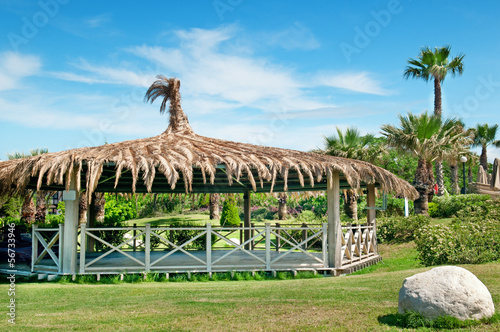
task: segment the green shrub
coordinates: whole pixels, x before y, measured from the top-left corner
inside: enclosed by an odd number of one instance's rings
[[[327,199],[326,195],[319,195],[315,197],[313,196],[312,196],[302,200],[298,203],[302,206],[302,210],[308,210],[314,212],[316,215],[321,216],[325,215],[327,212]]]
[[[59,224],[63,224],[65,216],[61,214],[57,215],[49,214],[46,217],[45,221],[45,225],[39,225],[42,227],[55,228],[59,227]]]
[[[241,218],[240,220],[238,209],[235,204],[234,199],[234,198],[230,196],[229,195],[224,202],[222,211],[221,215],[220,224],[223,226],[238,226],[241,222]]]
[[[323,222],[327,222],[326,219],[328,217],[320,217],[313,212],[308,210],[306,210],[301,213],[295,218],[295,222],[300,223],[313,224],[317,224]]]
[[[452,221],[451,225],[442,225],[426,226],[417,232],[415,239],[420,259],[425,266],[444,264],[474,264],[483,263],[496,260],[500,258],[500,206],[498,202],[492,201],[486,201],[480,209],[469,207],[462,209]]]
[[[469,206],[473,211],[478,210],[485,210],[486,201],[490,199],[490,195],[467,194],[469,195],[440,196],[434,196],[433,202],[429,203],[429,215],[434,218],[445,218],[452,217],[458,213],[461,210]]]
[[[179,246],[184,243],[197,236],[202,230],[196,229],[188,229],[202,226],[192,222],[184,221],[171,223],[171,227],[176,228],[188,228],[183,230],[169,230],[161,234],[161,236],[167,239],[171,242]],[[206,234],[199,237],[187,245],[183,247],[183,249],[206,250]],[[150,239],[150,243],[152,248],[156,248],[163,242],[157,237],[151,234]],[[212,233],[212,243],[217,239],[216,235]],[[143,236],[143,240],[145,243],[145,236]],[[154,231],[158,234],[160,231]],[[169,246],[166,242],[164,244]]]
[[[269,210],[268,209],[264,207],[261,207],[251,212],[251,218],[255,218],[258,221],[262,221],[267,218],[269,214]]]
[[[377,219],[377,232],[378,240],[382,243],[402,243],[414,240],[415,233],[423,227],[430,224],[431,219],[429,217],[422,215],[414,215],[407,217],[399,216],[383,217]]]

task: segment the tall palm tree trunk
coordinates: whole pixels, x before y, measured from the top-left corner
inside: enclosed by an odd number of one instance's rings
[[[440,196],[444,195],[444,180],[443,167],[442,162],[437,162],[435,163],[436,173],[436,182],[438,186],[438,190],[437,195]]]
[[[480,157],[480,165],[481,165],[487,174],[488,171],[487,152],[487,150],[486,145],[483,145]]]
[[[442,114],[442,103],[441,88],[441,84],[439,79],[435,78],[434,81],[434,114],[440,118]],[[442,162],[437,160],[435,164],[436,168],[436,182],[438,186],[438,190],[437,195],[441,197],[444,193],[444,179]]]
[[[433,179],[432,171],[432,167],[429,167],[430,163],[427,163],[424,159],[419,159],[418,164],[416,171],[414,180],[413,185],[418,192],[419,196],[414,202],[414,208],[416,214],[421,214],[428,215],[428,206],[430,190],[432,186],[430,180]]]
[[[21,217],[23,221],[29,224],[33,224],[35,221],[36,208],[33,202],[32,195],[30,190],[28,190],[25,195],[24,198],[23,204],[21,210]]]
[[[442,112],[442,103],[441,88],[441,84],[439,79],[435,78],[434,81],[434,114],[440,118],[441,118]]]
[[[47,210],[46,198],[49,192],[41,190],[36,193],[36,204],[35,221],[38,223],[45,223],[46,216]]]
[[[344,206],[344,210],[346,214],[349,218],[354,220],[358,220],[357,207],[357,200],[359,196],[355,190],[350,189],[345,191],[344,200],[345,201]]]
[[[279,205],[278,210],[278,219],[281,220],[285,220],[287,216],[287,204],[286,206],[287,200],[287,194],[285,193],[280,193],[278,200]]]
[[[105,210],[105,205],[106,201],[104,193],[99,193],[99,192],[94,194],[95,204],[95,209],[96,223],[100,223],[104,222]]]
[[[212,193],[214,194],[209,194],[209,206],[210,218],[211,220],[218,219],[220,218],[219,209],[219,199],[220,195],[216,193]]]
[[[459,170],[457,165],[456,164],[454,165],[450,165],[451,173],[451,190],[453,195],[456,195],[460,193],[460,187],[458,182],[459,178],[458,173]]]

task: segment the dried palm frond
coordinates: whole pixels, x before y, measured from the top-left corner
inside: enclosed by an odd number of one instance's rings
[[[410,184],[386,170],[363,161],[305,152],[233,142],[200,136],[193,132],[180,105],[179,81],[160,76],[146,94],[146,100],[152,101],[161,96],[170,101],[170,125],[164,133],[154,137],[109,144],[90,148],[83,148],[44,154],[27,158],[0,162],[0,193],[15,193],[28,187],[38,190],[52,190],[56,187],[69,189],[69,181],[74,173],[77,179],[77,190],[85,190],[90,203],[93,191],[136,192],[139,185],[143,191],[178,193],[177,184],[182,185],[185,192],[216,192],[221,183],[221,173],[224,172],[227,180],[224,185],[226,191],[241,192],[242,185],[254,191],[287,191],[292,177],[296,186],[295,191],[306,191],[317,190],[315,185],[331,177],[334,171],[338,171],[351,187],[356,190],[365,184],[378,184],[382,190],[413,199],[417,197],[417,192]],[[163,102],[160,111],[166,108]]]

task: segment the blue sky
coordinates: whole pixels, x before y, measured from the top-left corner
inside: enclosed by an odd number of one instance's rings
[[[168,116],[159,114],[159,102],[152,105],[143,103],[144,93],[157,74],[178,77],[181,81],[182,105],[195,132],[201,135],[262,145],[307,150],[323,146],[323,135],[331,135],[337,127],[355,126],[363,133],[379,134],[380,124],[397,123],[397,114],[433,110],[433,84],[418,80],[405,80],[402,75],[408,59],[416,57],[422,46],[452,46],[452,56],[465,53],[463,76],[445,79],[443,86],[443,115],[461,117],[469,127],[479,123],[500,124],[500,2],[483,0],[479,5],[469,1],[257,1],[243,0],[187,1],[140,1],[16,0],[0,0],[0,159],[6,159],[6,153],[47,147],[51,152],[158,135],[168,126]],[[489,148],[489,159],[500,155],[500,150]]]

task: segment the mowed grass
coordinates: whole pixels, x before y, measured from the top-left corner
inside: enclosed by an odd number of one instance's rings
[[[126,222],[127,225],[132,226],[135,224],[138,226],[143,226],[148,223],[150,223],[152,227],[169,225],[173,223],[180,222],[189,222],[199,224],[202,226],[206,224],[207,222],[211,222],[208,214],[196,213],[185,213],[187,214],[177,215],[145,218],[135,219],[127,221]],[[213,224],[218,224],[218,220],[216,221],[212,221]]]
[[[383,325],[384,318],[397,313],[398,292],[405,277],[430,269],[410,264],[416,250],[410,245],[380,247],[385,260],[385,264],[380,264],[369,273],[333,278],[251,281],[179,282],[152,282],[105,284],[44,283],[18,283],[16,289],[17,317],[15,326],[11,326],[8,330],[31,331],[56,330],[136,331],[141,330],[185,331],[397,331],[398,327]],[[500,262],[486,264],[463,266],[477,276],[489,288],[497,309],[500,304]],[[490,325],[483,325],[470,329],[474,331],[500,331],[500,323]],[[0,303],[8,303],[7,285],[3,284],[4,291],[0,292]],[[5,317],[0,325],[1,330],[8,324]]]

